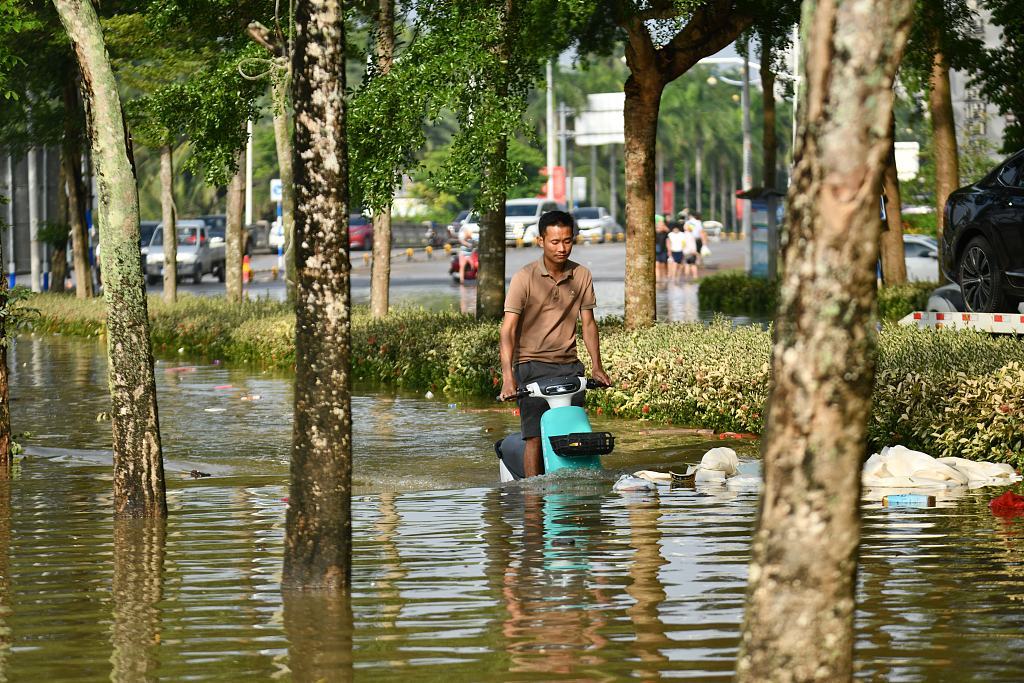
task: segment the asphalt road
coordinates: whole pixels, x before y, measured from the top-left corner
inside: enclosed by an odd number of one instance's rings
[[[475,310],[476,284],[460,286],[448,275],[449,257],[437,249],[430,260],[422,249],[416,249],[410,261],[403,249],[392,251],[391,305],[415,305],[433,309]],[[624,297],[625,243],[576,245],[571,258],[592,270],[598,301],[597,316],[622,315]],[[697,283],[663,283],[658,290],[658,317],[667,320],[693,320],[699,317],[696,300]],[[254,281],[246,285],[247,296],[283,300],[285,293],[283,279],[272,279],[272,270],[278,263],[278,256],[264,254],[253,256]],[[706,259],[702,273],[744,268],[749,241],[720,241],[709,244],[713,254]],[[353,302],[359,304],[369,302],[370,270],[366,252],[352,252],[353,267],[351,283]],[[541,256],[540,249],[533,247],[509,248],[506,258],[506,278],[510,278],[519,268]],[[210,296],[223,295],[224,285],[208,274],[202,284],[180,283],[179,292]],[[149,286],[150,293],[159,293],[162,285]]]

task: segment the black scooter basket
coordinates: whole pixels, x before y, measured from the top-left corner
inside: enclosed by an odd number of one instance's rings
[[[613,451],[615,438],[610,432],[591,432],[589,433],[576,433],[549,437],[553,451],[558,455],[564,457],[578,457],[607,455]]]

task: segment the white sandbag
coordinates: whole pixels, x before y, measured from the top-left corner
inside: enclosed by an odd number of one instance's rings
[[[1020,481],[1022,477],[1016,473],[1013,467],[1006,463],[979,462],[956,457],[937,458],[939,462],[954,468],[968,477],[969,484],[973,485],[980,482],[990,482],[994,484],[1004,483],[1008,484]]]
[[[732,448],[724,447],[718,447],[710,450],[705,453],[700,464],[701,469],[717,471],[722,472],[725,477],[733,476],[738,473],[739,462],[737,454]]]
[[[633,477],[643,479],[658,484],[669,485],[672,479],[671,473],[646,470],[642,470],[633,473]]]
[[[952,457],[937,459],[924,453],[899,446],[883,448],[881,453],[874,454],[865,463],[862,470],[862,483],[866,487],[905,488],[951,488],[965,486],[980,486],[998,483],[1011,483],[1020,479],[1008,464],[978,462]]]
[[[613,486],[613,491],[620,492],[657,491],[657,485],[650,481],[627,474],[622,474]]]

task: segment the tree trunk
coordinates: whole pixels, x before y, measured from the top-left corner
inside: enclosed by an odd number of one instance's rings
[[[50,262],[50,291],[64,292],[67,275],[67,248],[69,235],[65,235],[62,242],[51,243]],[[70,210],[65,189],[67,184],[66,175],[66,167],[62,157],[58,174],[57,194],[57,222],[64,226],[69,226]],[[63,156],[63,149],[60,154]]]
[[[161,612],[159,604],[163,598],[164,565],[166,542],[166,519],[131,520],[121,519],[114,521],[113,536],[112,622],[110,626],[111,654],[111,681],[155,681],[160,675]]]
[[[683,191],[683,201],[682,205],[684,210],[689,210],[692,205],[690,199],[690,188],[691,168],[688,158],[682,165],[684,174]]]
[[[13,464],[12,441],[9,402],[9,373],[7,360],[8,342],[6,331],[6,325],[0,323],[0,482],[9,478]],[[0,274],[0,309],[5,310],[8,304],[9,293],[7,277]],[[3,258],[2,239],[0,239],[0,264],[4,263]],[[0,509],[0,515],[8,513],[7,509]],[[4,555],[1,559],[7,559]]]
[[[245,245],[243,219],[246,176],[245,171],[245,148],[236,152],[237,173],[231,179],[227,193],[226,230],[226,296],[228,301],[238,303],[243,300],[242,265]]]
[[[480,235],[478,247],[480,266],[477,277],[477,297],[476,314],[478,319],[483,320],[489,319],[496,320],[503,316],[505,292],[505,263],[506,259],[505,236],[505,200],[502,194],[497,207],[482,213]],[[491,163],[504,163],[508,143],[503,139],[496,144]]]
[[[882,187],[886,200],[886,213],[887,229],[881,232],[880,241],[882,280],[888,286],[907,282],[907,277],[901,211],[901,195],[895,159],[895,150],[894,145],[887,158],[882,179]],[[895,119],[889,136],[894,140]]]
[[[76,297],[81,298],[91,298],[94,294],[92,274],[88,254],[88,233],[85,220],[85,211],[86,205],[81,168],[80,127],[78,123],[82,110],[75,78],[69,78],[65,84],[63,93],[64,105],[64,137],[62,147],[62,162],[66,180],[66,189],[68,200],[68,211],[76,286]]]
[[[775,75],[772,70],[771,51],[762,44],[760,59],[760,75],[762,87],[763,113],[763,130],[762,143],[763,165],[763,176],[762,183],[763,187],[772,189],[776,188],[777,164],[776,107],[774,96]]]
[[[805,26],[805,90],[794,180],[788,195],[788,230],[783,243],[784,268],[772,359],[773,384],[762,448],[765,486],[751,554],[746,611],[737,668],[738,681],[847,681],[852,679],[854,597],[859,525],[860,469],[864,454],[876,349],[875,281],[878,235],[878,186],[891,145],[892,84],[909,28],[913,0],[805,0],[803,15],[814,20]]]
[[[625,285],[625,321],[628,328],[635,328],[653,324],[656,318],[656,291],[654,261],[654,218],[655,174],[654,162],[661,94],[664,86],[655,76],[647,76],[652,80],[642,81],[635,73],[626,80],[625,88],[624,122],[626,183],[626,262]]]
[[[718,190],[719,186],[718,182],[719,178],[717,164],[712,164],[710,171],[710,180],[711,182],[709,200],[709,213],[705,218],[707,219],[718,220],[717,206],[718,204]]]
[[[114,500],[116,516],[163,517],[167,512],[161,447],[145,287],[139,254],[139,214],[136,181],[129,159],[122,113],[116,82],[106,54],[100,23],[91,3],[81,0],[55,0],[55,5],[74,48],[86,88],[91,97],[89,128],[100,200],[98,209],[107,311],[107,328],[114,462]]]
[[[164,266],[163,271],[163,297],[165,302],[172,304],[176,302],[177,292],[177,269],[176,254],[177,248],[176,215],[173,192],[173,163],[172,148],[169,144],[161,148],[160,162],[161,206],[162,213]]]
[[[389,311],[390,259],[392,239],[391,231],[392,217],[392,208],[389,206],[374,215],[373,222],[374,228],[371,282],[371,315],[375,318],[385,317]],[[395,48],[394,11],[394,0],[380,0],[376,31],[376,56],[379,76],[383,76],[390,72]]]
[[[507,174],[507,162],[508,140],[503,136],[499,136],[488,153],[481,190],[481,195],[489,198],[489,206],[483,205],[479,245],[479,268],[477,278],[477,291],[476,314],[479,320],[500,320],[504,314],[506,253],[505,242],[505,191],[495,192],[491,187],[494,182],[503,183]],[[508,93],[508,65],[510,61],[508,36],[513,15],[512,0],[503,0],[497,33],[503,37],[494,47],[496,65],[492,83],[499,101],[503,101]]]
[[[943,224],[945,203],[950,193],[957,189],[959,182],[958,148],[950,87],[949,66],[944,54],[937,50],[933,62],[930,84],[929,105],[931,115],[933,139],[932,143],[935,162],[936,226],[939,249],[943,249]],[[946,279],[939,267],[938,281],[942,282]]]
[[[295,223],[294,219],[295,197],[293,166],[294,148],[290,122],[288,90],[291,82],[291,69],[289,64],[283,77],[278,75],[273,79],[272,92],[274,103],[273,122],[280,177],[282,185],[281,217],[284,235],[283,255],[285,267],[286,294],[288,301],[294,303],[295,299],[296,274],[295,265],[294,236]]]
[[[295,119],[296,258],[298,275],[296,309],[296,362],[290,496],[286,526],[283,584],[288,587],[316,588],[348,591],[351,583],[351,406],[350,271],[348,233],[348,168],[345,134],[345,45],[343,11],[339,0],[302,0],[296,4],[296,28],[292,70]]]

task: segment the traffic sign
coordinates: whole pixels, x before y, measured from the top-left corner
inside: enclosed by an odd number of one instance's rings
[[[282,202],[283,188],[281,179],[276,178],[270,180],[270,200],[276,202]]]

